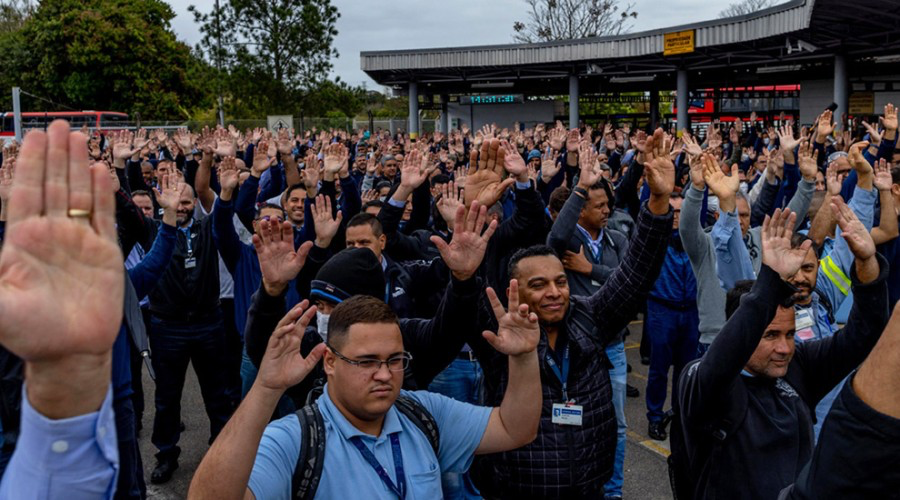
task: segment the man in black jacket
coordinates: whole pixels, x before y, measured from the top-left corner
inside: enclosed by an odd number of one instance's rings
[[[646,170],[651,196],[639,213],[636,229],[628,252],[619,266],[596,293],[588,297],[570,296],[564,265],[549,247],[539,246],[522,250],[509,258],[509,276],[519,281],[519,299],[538,315],[542,334],[538,349],[542,375],[543,410],[537,439],[525,447],[500,454],[485,456],[473,465],[472,474],[476,484],[486,496],[501,498],[602,498],[604,485],[611,477],[616,447],[616,420],[608,371],[610,365],[603,351],[636,314],[655,280],[664,259],[673,218],[668,198],[674,187],[674,166],[668,158],[670,143],[658,129],[654,137],[648,140]],[[505,361],[494,355],[478,332],[493,327],[489,312],[482,303],[478,328],[464,337],[475,353],[485,372],[485,404],[492,405],[501,399],[506,384]]]
[[[464,331],[474,331],[477,300],[483,295],[481,282],[475,275],[497,224],[493,223],[481,234],[486,218],[486,209],[475,204],[468,213],[460,206],[453,241],[448,245],[441,247],[442,258],[453,275],[434,319],[400,319],[399,323],[405,346],[414,356],[403,385],[408,389],[425,388],[431,380],[453,360],[460,349],[459,339]],[[306,244],[296,251],[288,240],[289,224],[280,226],[263,221],[260,235],[253,236],[263,276],[262,285],[253,298],[245,332],[248,354],[258,367],[269,338],[286,310],[284,295],[288,284],[303,268],[311,245]],[[335,256],[320,270],[319,275],[339,276],[330,268],[339,267],[367,270],[365,280],[362,272],[356,274],[342,273],[348,278],[342,282],[314,284],[314,296],[325,314],[352,293],[366,293],[382,300],[383,280],[377,273],[380,264],[369,249],[347,249]],[[318,376],[311,376],[287,393],[298,407],[302,407]],[[316,327],[309,326],[305,334],[301,350],[306,356],[318,344],[325,340]],[[362,285],[357,281],[375,282],[374,286]]]
[[[855,302],[847,326],[833,336],[796,345],[794,341],[794,311],[790,301],[795,291],[786,281],[800,268],[812,242],[808,240],[793,248],[790,242],[797,214],[777,210],[771,219],[767,217],[762,230],[763,265],[758,278],[703,357],[684,370],[679,386],[678,402],[693,498],[770,499],[792,483],[812,456],[814,409],[818,402],[864,360],[877,341],[887,321],[887,265],[883,258],[876,255],[872,238],[850,209],[839,199],[834,199],[831,208],[856,259],[852,277]]]

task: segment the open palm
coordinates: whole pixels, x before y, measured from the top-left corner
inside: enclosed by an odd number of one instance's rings
[[[302,268],[313,242],[305,242],[298,250],[294,250],[293,230],[291,224],[286,221],[280,224],[272,221],[260,220],[259,225],[259,232],[253,236],[252,240],[258,256],[261,271],[264,281],[274,284],[285,284],[295,278]]]
[[[766,216],[761,230],[763,257],[763,263],[779,274],[782,278],[786,280],[795,274],[801,267],[812,244],[812,240],[806,240],[797,248],[791,248],[791,239],[797,216],[788,209],[783,212],[777,208],[771,217]]]
[[[529,312],[529,307],[525,304],[519,304],[517,280],[513,279],[510,283],[508,294],[509,311],[504,309],[497,295],[490,286],[485,290],[498,323],[498,330],[496,334],[490,331],[484,331],[482,335],[497,351],[510,356],[515,356],[535,351],[540,339],[540,332],[537,315],[533,312]]]
[[[479,151],[473,150],[470,159],[470,169],[466,178],[466,206],[471,205],[473,201],[478,201],[480,205],[489,207],[495,204],[502,196],[505,191],[515,182],[513,178],[503,179],[505,156],[505,151],[500,148],[500,140],[485,140]]]
[[[451,242],[447,243],[438,236],[431,236],[431,240],[439,251],[444,262],[458,279],[467,279],[475,273],[483,260],[490,238],[496,229],[497,225],[496,221],[492,221],[482,233],[486,218],[487,209],[474,200],[467,214],[464,206],[458,207],[454,223],[454,230]]]
[[[308,309],[309,301],[305,299],[288,312],[281,320],[270,338],[262,360],[257,378],[260,384],[272,390],[283,391],[301,382],[315,367],[321,359],[326,349],[325,343],[318,344],[304,359],[300,351],[303,337],[307,326],[315,315],[317,310],[315,306]]]
[[[0,342],[13,353],[27,361],[44,361],[78,353],[101,354],[111,349],[121,323],[124,294],[124,270],[122,253],[117,243],[114,222],[115,209],[109,174],[104,164],[88,166],[87,139],[80,133],[69,134],[69,124],[57,121],[50,125],[47,133],[33,131],[26,137],[18,161],[10,199],[7,235],[0,256]],[[92,214],[90,218],[69,218],[68,210],[83,210]]]

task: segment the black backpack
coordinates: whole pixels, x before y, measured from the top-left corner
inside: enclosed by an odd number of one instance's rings
[[[317,403],[311,402],[296,412],[302,432],[300,453],[292,479],[292,489],[295,499],[302,499],[311,500],[315,496],[321,476],[325,457],[325,430],[321,413]],[[394,403],[396,409],[418,427],[428,439],[435,454],[439,452],[439,430],[436,422],[427,409],[414,399],[400,395]]]

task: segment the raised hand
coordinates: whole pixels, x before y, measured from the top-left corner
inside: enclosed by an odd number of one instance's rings
[[[227,199],[230,199],[230,194],[238,187],[239,179],[239,174],[236,166],[234,157],[225,157],[222,160],[217,170],[218,174],[219,182],[223,191],[227,191],[229,195]]]
[[[461,166],[455,169],[454,176],[454,180],[456,184],[459,189],[463,189],[466,187],[466,183],[468,172],[467,167]]]
[[[535,350],[540,339],[540,331],[537,314],[529,311],[529,307],[525,304],[519,304],[518,289],[518,280],[511,279],[507,295],[508,297],[509,311],[505,310],[493,288],[487,287],[486,292],[498,324],[498,330],[496,334],[490,331],[484,331],[482,334],[486,341],[497,351],[509,356],[515,356],[529,353]]]
[[[455,226],[456,215],[459,208],[464,206],[464,195],[462,190],[458,188],[454,181],[441,185],[441,195],[436,205],[441,216],[446,223],[448,228],[451,229]]]
[[[349,150],[340,143],[334,143],[327,146],[324,150],[324,169],[325,167],[326,180],[330,180],[329,176],[332,180],[334,175],[338,174],[348,161],[349,155]]]
[[[651,137],[647,139],[646,149],[645,172],[648,184],[652,195],[666,198],[666,206],[668,206],[668,197],[674,189],[675,181],[675,169],[674,164],[669,158],[668,154],[671,149],[671,139],[667,137],[662,129],[658,128]]]
[[[402,196],[403,201],[417,188],[427,181],[429,174],[427,167],[427,156],[423,156],[417,149],[415,149],[406,155],[400,167],[401,173],[401,182],[399,187],[403,189]]]
[[[818,171],[818,155],[819,151],[812,147],[809,141],[805,141],[801,143],[798,153],[798,167],[803,178],[810,182],[815,182],[816,174]]]
[[[705,190],[706,186],[704,175],[706,163],[706,157],[711,155],[707,154],[703,154],[699,157],[689,157],[688,160],[692,185],[699,191]]]
[[[832,163],[827,167],[826,174],[826,188],[829,195],[834,196],[838,196],[842,189],[842,181],[838,174],[837,168],[836,164]]]
[[[691,158],[698,158],[703,152],[701,147],[690,135],[685,133],[683,136],[683,150],[688,153]]]
[[[897,131],[898,127],[898,110],[894,105],[889,103],[885,106],[884,111],[884,115],[880,120],[886,132],[893,132]]]
[[[11,191],[6,236],[0,257],[0,342],[10,351],[27,362],[53,361],[76,355],[104,355],[109,352],[119,331],[124,293],[124,265],[115,227],[115,205],[107,166],[98,163],[88,167],[87,137],[79,133],[70,133],[69,123],[57,119],[50,125],[47,132],[33,131],[26,136],[17,163]]]
[[[842,231],[841,235],[845,240],[857,260],[865,260],[874,256],[876,251],[875,244],[870,233],[863,224],[856,216],[853,211],[838,195],[831,199],[830,207],[835,218]]]
[[[818,117],[816,131],[817,135],[816,140],[820,143],[824,143],[826,137],[832,134],[835,128],[835,123],[832,122],[833,114],[831,110],[826,110]]]
[[[860,178],[871,176],[873,171],[872,166],[865,158],[862,153],[869,145],[869,143],[864,141],[852,145],[848,153],[848,160],[851,166],[857,173]]]
[[[763,253],[762,258],[763,263],[779,274],[786,281],[800,269],[812,244],[812,240],[806,240],[797,248],[791,248],[791,240],[797,216],[788,209],[784,210],[776,209],[772,216],[766,216],[761,230],[762,248]]]
[[[867,131],[870,141],[869,139],[870,144],[875,146],[879,146],[882,140],[882,136],[876,127],[874,127],[865,121],[862,121],[862,124]]]
[[[890,166],[886,160],[883,158],[876,163],[875,168],[874,186],[880,191],[889,191],[893,184]]]
[[[549,131],[549,138],[550,146],[553,151],[560,151],[566,138],[566,130],[559,128],[554,128]]]
[[[315,204],[310,205],[311,212],[314,220],[316,237],[315,244],[320,248],[327,248],[331,243],[338,231],[342,221],[342,213],[339,209],[335,216],[332,215],[332,208],[331,197],[319,194],[316,198]]]
[[[252,171],[260,175],[271,167],[276,161],[274,157],[270,157],[268,153],[269,145],[267,141],[260,141],[257,145],[253,152],[253,160]]]
[[[268,294],[272,296],[279,296],[286,288],[289,282],[295,278],[302,268],[313,243],[307,241],[295,251],[292,225],[287,221],[280,223],[264,220],[259,220],[257,233],[253,235],[252,240],[258,256],[264,286]]]
[[[581,136],[579,130],[575,128],[568,131],[566,138],[566,148],[569,153],[577,153],[579,145],[581,141]]]
[[[8,201],[9,201],[12,188],[14,176],[14,167],[15,159],[10,157],[5,157],[0,168],[0,202],[3,212],[8,212]],[[6,220],[4,216],[1,220]]]
[[[547,151],[542,155],[541,162],[541,171],[540,169],[541,178],[545,184],[549,184],[562,168],[562,163],[557,163],[555,155],[552,151]]]
[[[280,129],[275,142],[278,152],[282,155],[291,155],[293,150],[293,130]]]
[[[483,141],[480,151],[473,148],[470,158],[470,169],[466,178],[466,204],[470,206],[475,199],[483,206],[489,207],[498,202],[505,191],[514,184],[515,180],[511,178],[503,179],[505,156],[505,150],[500,149],[500,140]]]
[[[740,182],[737,164],[733,164],[731,168],[731,175],[726,175],[720,167],[717,160],[710,155],[704,155],[704,179],[711,192],[721,199],[733,199],[740,188]]]
[[[793,128],[791,123],[787,123],[781,127],[778,133],[778,137],[781,151],[784,154],[788,153],[793,154],[793,151],[796,149],[800,142],[799,138],[794,138]]]
[[[184,154],[188,154],[192,150],[193,140],[192,136],[189,131],[185,128],[180,128],[173,134],[173,138],[177,146],[181,149]],[[210,148],[212,146],[211,144],[206,148]]]
[[[316,314],[317,310],[315,306],[309,307],[309,300],[303,300],[289,311],[279,322],[269,340],[259,370],[256,383],[269,390],[281,392],[301,382],[317,365],[326,350],[324,342],[319,344],[304,358],[300,351],[305,331]]]
[[[502,140],[500,146],[504,151],[505,153],[503,157],[504,161],[503,165],[506,171],[519,182],[524,182],[528,181],[526,163],[515,147],[505,140]]]
[[[453,236],[449,244],[437,236],[431,236],[430,240],[437,248],[443,260],[456,279],[463,281],[472,277],[480,266],[485,254],[488,243],[497,226],[497,222],[493,220],[484,228],[487,217],[487,207],[483,206],[477,201],[473,201],[467,213],[465,206],[458,207],[454,222]]]
[[[598,161],[598,154],[594,152],[590,144],[584,142],[582,145],[579,155],[579,162],[580,172],[579,176],[578,187],[588,190],[598,182],[601,177],[601,172]]]
[[[163,174],[159,176],[156,189],[156,200],[160,207],[166,210],[176,211],[182,191],[185,185],[182,179],[175,175],[171,174]]]

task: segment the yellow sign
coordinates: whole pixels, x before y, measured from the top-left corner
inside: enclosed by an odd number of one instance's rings
[[[875,102],[875,97],[873,92],[855,92],[850,95],[848,109],[849,107],[849,114],[855,115],[874,114]]]
[[[664,56],[691,53],[695,50],[695,30],[687,30],[678,32],[668,33],[664,34]]]

